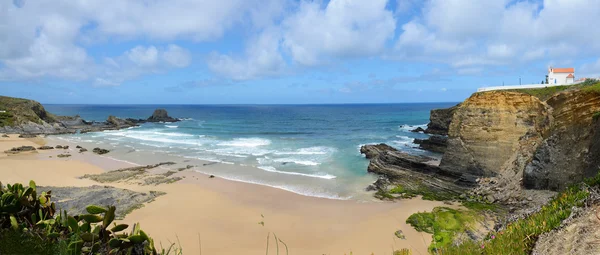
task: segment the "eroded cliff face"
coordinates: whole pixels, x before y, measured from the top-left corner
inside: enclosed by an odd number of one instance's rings
[[[555,191],[559,191],[574,183],[580,182],[585,178],[594,176],[600,168],[600,121],[593,117],[594,113],[600,112],[600,95],[594,92],[574,91],[567,91],[551,97],[547,102],[553,109],[553,121],[550,135],[543,141],[537,149],[531,161],[526,166],[523,177],[523,184],[525,188],[536,189],[547,189]]]
[[[442,159],[440,167],[445,170],[469,177],[487,177],[496,176],[507,171],[518,172],[518,169],[512,169],[516,164],[524,167],[527,161],[527,154],[531,155],[550,127],[552,120],[551,108],[536,97],[516,92],[500,91],[476,93],[455,109],[448,133],[448,147]]]
[[[453,117],[455,111],[459,105],[453,107],[445,109],[437,109],[431,110],[430,115],[430,121],[427,126],[427,128],[423,133],[438,135],[442,135],[444,136],[448,134],[449,127]]]

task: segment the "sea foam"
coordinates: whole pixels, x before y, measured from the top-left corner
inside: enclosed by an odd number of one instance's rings
[[[326,179],[334,179],[337,177],[336,176],[328,174],[322,175],[310,174],[294,172],[281,171],[271,166],[260,166],[257,168],[270,172],[283,174],[294,175],[303,176],[308,177]]]

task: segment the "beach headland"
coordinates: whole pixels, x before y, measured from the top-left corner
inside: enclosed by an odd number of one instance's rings
[[[394,202],[370,202],[350,200],[338,200],[305,196],[272,187],[232,181],[199,173],[187,168],[186,162],[176,162],[173,166],[153,168],[147,171],[152,175],[184,168],[171,176],[182,177],[178,182],[155,185],[143,185],[125,181],[102,183],[80,178],[86,174],[95,175],[118,169],[138,166],[88,151],[81,154],[75,144],[70,144],[68,149],[39,150],[14,154],[1,153],[0,158],[0,179],[5,183],[36,181],[39,186],[76,187],[89,187],[95,185],[103,185],[142,193],[161,192],[166,194],[157,197],[151,202],[125,216],[124,222],[140,222],[146,232],[154,238],[158,248],[177,243],[183,248],[185,254],[199,254],[200,248],[204,254],[263,254],[267,248],[267,235],[271,239],[269,250],[276,250],[273,234],[286,243],[292,254],[388,254],[394,249],[408,248],[417,254],[425,254],[431,241],[431,235],[419,232],[405,222],[412,213],[428,211],[445,204],[438,201],[426,201],[419,198]],[[20,138],[16,135],[0,138],[0,151],[6,151],[14,147],[25,146],[39,147],[45,145],[55,147],[60,144],[56,141],[40,138]],[[399,229],[407,239],[399,239],[394,234]],[[194,167],[221,167],[223,164],[208,164]],[[158,164],[152,158],[146,164]],[[61,154],[69,154],[69,157],[57,157]]]

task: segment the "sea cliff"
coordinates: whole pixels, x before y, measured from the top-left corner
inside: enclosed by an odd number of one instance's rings
[[[509,224],[526,224],[517,220],[522,218],[534,225],[543,223],[537,221],[540,216],[545,226],[548,217],[540,214],[557,215],[559,221],[544,231],[549,232],[559,226],[561,221],[581,215],[590,215],[598,203],[597,182],[600,170],[600,82],[588,82],[583,84],[563,87],[555,93],[547,93],[549,89],[537,89],[479,92],[452,108],[431,111],[431,120],[425,133],[432,135],[429,139],[415,141],[422,149],[443,153],[439,166],[423,160],[414,160],[415,156],[402,154],[384,145],[377,145],[377,153],[371,153],[368,171],[382,175],[386,182],[379,180],[374,185],[378,190],[377,197],[395,199],[394,193],[416,184],[427,188],[427,193],[420,189],[415,193],[424,196],[429,192],[439,192],[438,186],[448,188],[444,196],[427,196],[433,198],[460,201],[465,205],[474,202],[497,206],[502,213],[496,213],[496,230],[506,229]],[[545,242],[539,244],[549,255],[558,250],[554,247],[548,247],[547,243],[556,235],[574,238],[564,231],[554,231],[544,237]],[[571,212],[572,205],[561,208],[557,206],[560,201],[576,199],[578,207],[584,204],[590,207]],[[472,238],[467,244],[486,243],[484,239]],[[374,150],[374,144],[362,147],[362,153]],[[571,226],[576,232],[584,229],[583,223]],[[523,244],[525,250],[530,251],[534,248],[534,243]],[[464,250],[467,246],[453,246],[449,244],[446,248]],[[528,229],[522,229],[518,234],[531,235]],[[577,192],[582,192],[588,197],[584,200]],[[543,206],[551,200],[554,207]],[[462,195],[446,196],[455,192]],[[544,232],[535,232],[535,238]],[[436,185],[421,185],[424,183],[435,183]],[[563,227],[571,223],[563,221]],[[501,246],[503,241],[493,242]],[[552,198],[559,193],[559,198]]]

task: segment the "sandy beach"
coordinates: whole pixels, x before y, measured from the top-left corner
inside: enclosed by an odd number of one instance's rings
[[[391,254],[394,249],[409,248],[416,254],[426,254],[432,236],[425,233],[419,233],[404,222],[414,212],[431,210],[437,206],[442,206],[443,202],[425,201],[419,198],[394,202],[361,202],[350,200],[336,200],[304,196],[270,187],[227,180],[218,177],[214,178],[192,171],[183,171],[177,174],[182,180],[174,183],[144,186],[121,183],[100,184],[91,180],[77,178],[86,174],[95,174],[133,165],[126,162],[114,160],[109,157],[98,156],[90,152],[80,153],[72,147],[68,150],[59,149],[21,153],[13,155],[0,154],[0,180],[5,183],[36,181],[40,186],[77,186],[106,185],[143,192],[162,191],[166,194],[127,215],[123,221],[130,223],[139,222],[144,230],[155,239],[157,246],[168,247],[171,242],[179,243],[183,249],[184,254],[265,254],[267,247],[267,236],[270,235],[269,254],[277,254],[273,234],[287,244],[290,254]],[[11,134],[11,138],[0,138],[0,151],[9,150],[13,147],[24,146],[56,145],[43,138],[23,139]],[[401,229],[406,236],[406,240],[399,240],[393,233]],[[71,153],[71,158],[56,158],[59,153]],[[285,247],[280,242],[279,251],[285,255]]]

